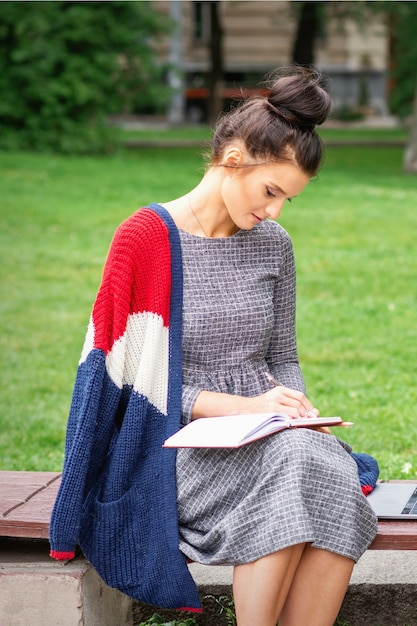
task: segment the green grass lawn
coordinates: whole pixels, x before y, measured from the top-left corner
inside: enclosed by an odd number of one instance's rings
[[[377,456],[383,478],[417,478],[417,389],[415,383],[416,324],[415,237],[417,230],[417,180],[401,171],[402,150],[398,148],[327,148],[325,168],[298,199],[286,206],[281,221],[293,237],[298,269],[298,333],[300,358],[312,402],[325,414],[339,414],[356,425],[339,433],[357,449]],[[2,391],[0,398],[0,469],[60,470],[67,416],[78,359],[107,250],[116,225],[140,206],[152,201],[164,201],[184,193],[199,180],[204,167],[198,149],[147,149],[100,157],[68,157],[19,153],[0,153],[1,175],[0,290],[0,360]]]

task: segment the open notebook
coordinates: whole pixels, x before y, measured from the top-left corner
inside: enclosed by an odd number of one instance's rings
[[[341,417],[299,418],[293,419],[283,413],[265,413],[261,414],[233,415],[195,419],[165,441],[164,447],[229,448],[239,447],[285,429],[304,427],[314,427],[348,425]]]

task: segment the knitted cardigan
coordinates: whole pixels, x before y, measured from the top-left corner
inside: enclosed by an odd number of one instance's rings
[[[50,522],[51,556],[57,559],[73,558],[77,545],[107,584],[145,603],[162,607],[201,611],[201,604],[197,589],[179,547],[176,497],[175,450],[162,448],[163,441],[180,428],[182,380],[181,343],[182,315],[182,260],[178,232],[169,214],[160,205],[152,205],[135,213],[117,229],[105,265],[102,282],[94,306],[77,372],[68,422],[62,479]]]

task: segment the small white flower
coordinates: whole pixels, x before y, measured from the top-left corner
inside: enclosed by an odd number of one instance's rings
[[[408,462],[405,462],[401,470],[402,473],[405,474],[409,474],[412,468],[412,464]]]

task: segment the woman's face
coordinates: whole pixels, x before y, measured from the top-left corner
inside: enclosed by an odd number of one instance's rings
[[[231,220],[239,229],[250,230],[257,224],[268,218],[275,220],[279,217],[285,201],[299,195],[311,178],[292,162],[273,162],[259,163],[247,159],[241,163],[230,165],[225,169],[225,175],[222,186],[222,199]]]

